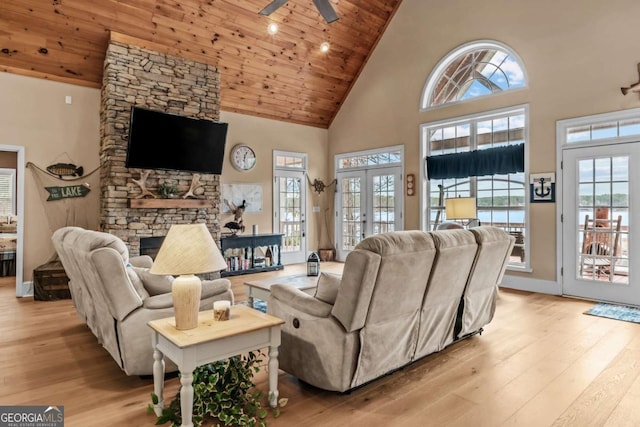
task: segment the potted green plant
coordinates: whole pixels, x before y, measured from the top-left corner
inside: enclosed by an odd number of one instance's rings
[[[286,405],[287,399],[279,399],[277,408],[270,408],[267,403],[263,406],[263,393],[254,389],[253,374],[259,372],[259,365],[262,361],[260,357],[261,352],[250,352],[245,355],[235,356],[225,360],[200,366],[195,369],[193,376],[194,399],[192,420],[195,426],[201,426],[208,417],[217,421],[223,426],[233,426],[266,427],[266,418],[269,412],[267,408],[271,409],[274,418],[280,416],[280,408]],[[171,423],[171,427],[181,426],[180,399],[179,390],[174,399],[164,408],[162,413],[157,420],[156,425]],[[158,397],[152,393],[152,401],[154,405],[158,403]],[[153,413],[153,406],[149,404],[148,410]]]

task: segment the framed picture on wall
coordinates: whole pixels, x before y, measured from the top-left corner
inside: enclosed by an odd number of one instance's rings
[[[245,200],[246,208],[245,213],[257,213],[262,212],[262,184],[253,184],[235,183],[233,184],[222,184],[222,198],[232,202],[237,205],[241,205]],[[230,213],[229,208],[226,203],[223,203],[222,213]]]
[[[554,203],[556,198],[555,193],[555,172],[530,174],[530,203]]]

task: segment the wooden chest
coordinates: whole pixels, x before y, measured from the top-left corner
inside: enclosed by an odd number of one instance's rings
[[[68,283],[69,280],[60,261],[54,261],[42,265],[36,268],[33,273],[34,293],[34,299],[41,301],[50,301],[64,299],[71,299]]]

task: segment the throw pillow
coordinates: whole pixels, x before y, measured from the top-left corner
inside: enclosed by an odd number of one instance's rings
[[[125,267],[128,276],[131,283],[138,294],[143,300],[150,296],[146,290],[141,280],[135,271],[131,264],[127,263]]]
[[[149,273],[149,268],[133,267],[133,268],[143,283],[144,287],[151,296],[167,293],[171,291],[171,287],[174,277],[169,275],[157,275]]]
[[[315,296],[318,299],[329,304],[333,305],[336,299],[341,281],[341,276],[336,274],[321,272],[317,285]]]

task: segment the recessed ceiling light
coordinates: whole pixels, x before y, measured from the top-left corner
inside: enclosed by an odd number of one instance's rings
[[[330,44],[327,42],[323,42],[320,46],[320,51],[323,53],[325,53],[329,51],[330,49]]]
[[[270,23],[267,29],[269,34],[274,35],[278,32],[279,29],[278,24],[274,23]]]

